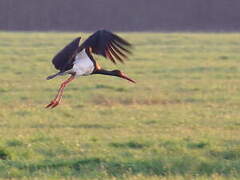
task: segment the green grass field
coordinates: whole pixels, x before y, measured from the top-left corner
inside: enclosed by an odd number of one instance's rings
[[[76,33],[12,33],[0,32],[0,139],[0,178],[25,179],[126,179],[136,180],[175,179],[181,180],[190,179],[221,179],[240,179],[240,34],[188,33],[176,33],[172,34],[156,33],[121,33],[121,36],[126,38],[135,45],[134,53],[125,65],[119,64],[115,66],[109,61],[99,57],[99,63],[108,69],[120,69],[132,78],[136,80],[138,84],[133,84],[115,77],[109,77],[98,75],[81,77],[74,81],[66,88],[62,103],[56,109],[48,109],[44,108],[54,96],[60,84],[66,77],[60,77],[46,82],[45,78],[56,71],[51,63],[52,56],[66,44],[76,37],[81,35],[84,39],[90,34]]]

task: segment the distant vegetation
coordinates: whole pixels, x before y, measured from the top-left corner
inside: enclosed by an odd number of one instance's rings
[[[76,33],[14,33],[0,32],[0,40],[0,83],[0,178],[61,179],[67,178],[78,179],[135,179],[139,180],[172,179],[240,179],[240,141],[239,137],[240,121],[240,76],[239,59],[240,34],[223,34],[177,33],[173,34],[127,33],[120,34],[135,45],[134,53],[126,63],[115,66],[111,62],[100,57],[100,64],[109,69],[121,69],[132,78],[136,80],[138,84],[133,84],[117,78],[97,75],[79,78],[71,83],[66,89],[62,104],[52,110],[43,108],[54,96],[60,84],[67,77],[61,77],[48,81],[44,79],[55,71],[50,61],[54,54],[67,43],[79,35],[86,39],[88,34]]]
[[[240,1],[236,0],[163,0],[139,0],[135,1],[123,0],[119,1],[105,0],[90,0],[92,1],[83,0],[79,1],[75,0],[43,0],[39,1],[27,0],[16,1],[6,0],[0,0],[0,30],[23,31],[29,30],[34,31],[94,31],[100,28],[105,28],[117,31],[167,31],[212,31],[216,32],[229,31],[240,31],[240,22],[239,24],[240,15],[239,11]]]

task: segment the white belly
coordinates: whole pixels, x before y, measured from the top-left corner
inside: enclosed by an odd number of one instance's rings
[[[70,70],[76,73],[76,76],[79,76],[88,75],[92,73],[94,69],[94,65],[92,61],[87,55],[85,51],[85,49],[83,50],[79,53],[77,55],[75,58],[74,64],[72,70]]]

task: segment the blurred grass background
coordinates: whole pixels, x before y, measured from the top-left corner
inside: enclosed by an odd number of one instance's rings
[[[81,36],[85,40],[89,34],[77,33],[51,33],[0,32],[0,129],[0,178],[61,179],[69,178],[84,179],[240,179],[240,141],[239,137],[240,121],[240,83],[239,54],[240,33],[119,33],[135,46],[134,53],[124,65],[120,64],[116,66],[104,58],[98,57],[100,65],[108,69],[121,69],[130,77],[136,80],[138,84],[132,84],[120,78],[97,75],[85,77],[81,77],[74,81],[66,88],[62,103],[53,110],[44,108],[55,95],[60,83],[68,77],[60,77],[46,82],[45,78],[56,71],[51,63],[52,56],[65,45],[77,36]]]

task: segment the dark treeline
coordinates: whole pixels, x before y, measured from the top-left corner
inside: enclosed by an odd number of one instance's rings
[[[70,31],[93,31],[100,28],[103,28],[120,31],[236,31],[240,30],[240,0],[0,0],[0,30],[47,30]]]

